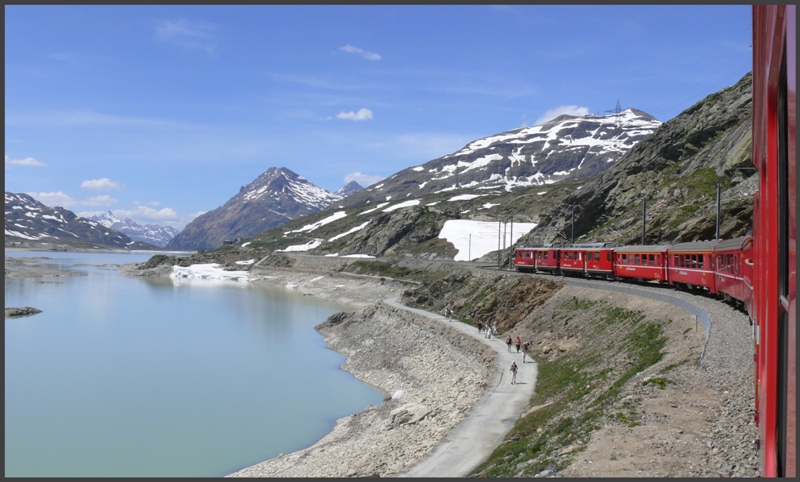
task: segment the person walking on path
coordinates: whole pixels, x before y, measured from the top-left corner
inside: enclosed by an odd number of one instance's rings
[[[511,335],[508,335],[505,342],[506,342],[508,348],[508,352],[510,352],[511,347],[512,343]]]
[[[518,367],[514,361],[513,360],[510,369],[510,371],[512,375],[511,381],[511,385],[516,383],[516,376],[518,371]]]
[[[479,334],[480,334],[482,329],[482,325],[483,325],[481,320],[479,318],[477,321],[477,326]]]
[[[525,342],[522,346],[523,359],[523,363],[525,363],[526,357],[529,347],[529,342]]]
[[[521,352],[520,351],[521,343],[521,341],[518,335],[515,339],[515,344],[517,353]]]

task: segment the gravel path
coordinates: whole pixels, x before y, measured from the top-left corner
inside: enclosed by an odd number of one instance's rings
[[[499,445],[527,406],[534,391],[537,373],[537,363],[528,361],[523,365],[521,353],[510,352],[501,338],[486,339],[484,335],[478,333],[475,327],[454,320],[450,321],[443,316],[403,305],[395,299],[384,299],[384,303],[396,308],[404,309],[444,324],[492,348],[497,354],[497,372],[486,393],[475,405],[464,420],[449,434],[445,441],[441,442],[433,453],[401,476],[406,477],[462,477],[467,475],[493,452],[495,447]],[[512,361],[517,362],[519,369],[516,384],[511,385],[509,371]]]

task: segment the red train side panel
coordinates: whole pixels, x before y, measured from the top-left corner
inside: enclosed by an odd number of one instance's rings
[[[751,250],[752,236],[745,236],[729,240],[721,241],[713,248],[715,279],[716,288],[719,295],[729,301],[733,299],[738,301],[747,309],[748,314],[752,313],[752,295],[753,291],[752,278],[752,254]]]
[[[597,249],[587,249],[586,260],[586,273],[589,275],[596,275],[607,276],[613,274],[614,248],[601,248]]]
[[[796,7],[792,5],[753,5],[753,162],[759,172],[759,194],[754,211],[754,301],[756,329],[756,373],[757,421],[759,428],[761,476],[796,476],[796,268]]]
[[[535,272],[535,250],[531,248],[517,248],[515,252],[514,266],[518,272]]]
[[[586,248],[564,247],[560,249],[560,268],[562,272],[573,273],[585,273]]]
[[[701,287],[706,289],[712,294],[717,294],[713,266],[713,248],[719,241],[703,241],[697,242],[679,243],[671,246],[669,250],[668,268],[669,284],[674,285],[679,284],[691,289],[695,287]]]
[[[614,275],[618,277],[633,278],[645,280],[653,280],[668,281],[667,266],[667,255],[669,246],[626,246],[614,249],[615,256],[614,263]]]

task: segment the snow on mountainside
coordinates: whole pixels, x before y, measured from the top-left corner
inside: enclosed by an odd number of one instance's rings
[[[250,237],[290,220],[317,212],[344,198],[340,195],[333,194],[324,189],[318,187],[303,177],[285,168],[272,167],[246,186],[241,187],[240,191],[223,205],[198,217],[189,224],[166,245],[168,249],[192,250],[197,249],[210,249],[222,245],[225,240]]]
[[[99,223],[106,227],[114,229],[127,235],[132,239],[152,244],[163,248],[178,232],[175,228],[151,224],[142,226],[128,218],[122,221],[118,218],[110,211],[99,215],[92,216],[90,219]]]
[[[515,188],[551,184],[561,180],[593,177],[603,172],[636,144],[654,132],[662,123],[650,115],[635,109],[627,109],[618,113],[606,116],[587,115],[582,117],[563,115],[541,125],[516,129],[473,141],[459,151],[401,171],[378,184],[352,196],[347,201],[347,206],[363,202],[367,199],[389,200],[389,196],[396,198],[411,197],[460,189],[509,191]]]
[[[86,218],[78,217],[75,213],[61,207],[48,207],[26,194],[18,194],[5,192],[5,237],[6,245],[32,245],[47,244],[51,245],[66,244],[79,246],[96,245],[126,249],[153,249],[153,245],[133,240],[123,233]]]

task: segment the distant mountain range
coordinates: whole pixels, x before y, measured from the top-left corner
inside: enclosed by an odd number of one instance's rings
[[[46,245],[68,245],[85,248],[99,247],[123,249],[153,249],[157,246],[132,239],[125,234],[92,220],[77,216],[74,212],[61,207],[48,207],[26,194],[5,192],[5,245],[41,246]]]
[[[348,194],[359,191],[362,187],[353,181],[335,193],[331,193],[324,189],[318,187],[303,177],[286,168],[272,167],[246,186],[222,206],[199,216],[192,221],[165,246],[169,249],[182,250],[209,249],[219,247],[227,240],[250,237],[291,220],[317,212],[345,198]]]
[[[633,108],[609,116],[559,117],[543,125],[509,131],[472,142],[459,151],[401,171],[317,213],[291,221],[236,244],[243,250],[305,251],[322,255],[412,256],[430,258],[453,258],[456,252],[453,244],[439,237],[446,222],[453,220],[493,221],[498,246],[508,246],[504,239],[511,221],[538,225],[520,239],[518,244],[569,243],[572,234],[571,215],[575,210],[574,241],[638,244],[641,239],[643,198],[647,200],[646,240],[651,244],[713,239],[715,226],[715,183],[723,185],[721,237],[728,239],[745,234],[750,227],[757,175],[753,175],[751,156],[751,74],[747,74],[735,85],[710,95],[664,124]],[[475,231],[473,239],[487,234]]]
[[[94,215],[90,219],[99,223],[104,226],[123,233],[127,235],[134,240],[152,244],[163,248],[179,231],[173,227],[150,224],[142,226],[128,218],[123,221],[119,219],[110,211],[100,215]]]

